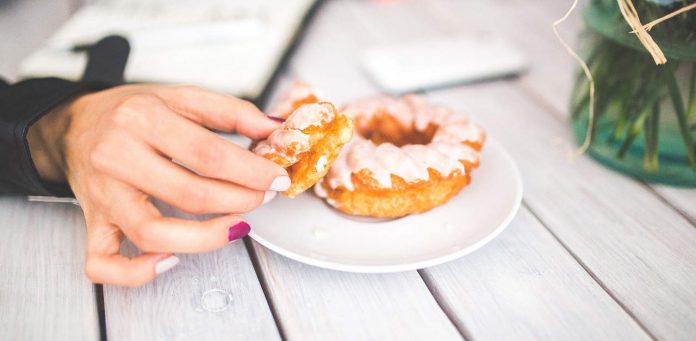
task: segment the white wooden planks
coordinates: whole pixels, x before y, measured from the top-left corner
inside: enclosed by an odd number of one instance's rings
[[[297,78],[312,85],[321,91],[321,95],[326,99],[340,104],[353,99],[369,95],[374,93],[374,86],[366,79],[357,63],[360,51],[359,45],[363,41],[357,31],[358,27],[350,14],[351,8],[361,4],[356,2],[336,1],[326,1],[315,18],[301,42],[291,60],[286,71],[285,78]]]
[[[696,226],[696,189],[678,188],[660,185],[652,185],[653,188],[664,198],[671,204],[673,205],[680,211]]]
[[[307,79],[324,90],[328,88],[329,98],[349,99],[375,91],[363,75],[355,72],[360,70],[357,60],[360,49],[376,44],[422,38],[438,34],[453,34],[453,30],[441,26],[436,18],[427,15],[429,6],[422,2],[403,2],[396,4],[377,7],[362,3],[345,3],[325,9],[323,20],[314,29],[315,34],[309,36],[299,53],[305,59],[298,59],[292,63],[291,73],[301,79]],[[556,292],[558,307],[550,307],[550,311],[567,309],[575,314],[574,318],[579,318],[585,310],[594,311],[611,323],[622,323],[608,330],[599,327],[578,333],[578,337],[589,335],[608,338],[612,336],[646,337],[639,327],[584,271],[577,262],[570,260],[570,255],[564,254],[568,269],[552,275],[560,277],[567,276],[580,278],[584,281],[572,288],[587,295],[583,302],[573,301],[574,305],[565,307],[567,295]],[[489,303],[480,306],[478,317],[486,327],[492,327],[505,321],[518,325],[533,321],[542,321],[549,317],[549,323],[566,322],[565,317],[558,317],[558,322],[543,312],[530,311],[529,316],[516,316],[506,315],[497,307],[508,303],[507,310],[524,309],[516,302],[496,302],[493,297],[494,304]],[[438,282],[441,286],[451,285],[450,300],[444,298],[443,305],[462,303],[452,298],[465,295],[461,288],[441,276],[430,276],[431,284]],[[448,311],[463,331],[468,333],[468,325],[477,326],[476,321],[460,309]],[[476,331],[475,337],[496,335],[519,336],[515,328],[500,328],[496,330]],[[564,251],[547,236],[535,241],[563,256]],[[574,330],[567,324],[548,332],[544,335],[566,336],[573,335]],[[305,330],[315,330],[311,319],[305,322],[292,320],[292,325],[305,325]],[[288,314],[280,308],[278,312],[284,330],[289,329],[283,324]],[[539,279],[539,292],[547,288],[546,277]],[[301,302],[283,298],[283,304],[293,307]],[[271,287],[270,291],[276,307],[276,296],[286,296],[276,293]],[[351,36],[336,34],[340,26],[342,32],[354,32]],[[460,269],[449,267],[450,275],[455,276]],[[538,325],[533,332],[544,333],[544,326]],[[543,304],[543,300],[536,301],[532,294],[529,301]],[[286,279],[286,275],[277,277],[279,281]],[[517,259],[508,259],[515,266]],[[481,267],[487,268],[488,264],[482,262]],[[351,96],[338,95],[348,92]],[[295,263],[282,258],[290,264]],[[547,301],[555,302],[551,297]],[[600,295],[593,298],[592,294]]]
[[[557,234],[584,263],[584,256],[592,256],[597,265],[605,266],[602,275],[597,272],[600,281],[605,281],[602,276],[611,277],[607,284],[611,292],[619,291],[627,295],[616,295],[642,322],[659,336],[686,337],[693,335],[695,315],[694,291],[687,289],[688,283],[693,281],[693,271],[681,271],[694,268],[693,252],[674,252],[680,247],[688,247],[686,243],[676,246],[683,237],[693,240],[692,234],[682,219],[668,212],[667,206],[640,190],[640,186],[603,168],[598,174],[586,172],[566,172],[566,178],[587,177],[595,187],[589,192],[576,184],[566,190],[564,195],[558,195],[560,188],[544,187],[552,195],[540,194],[537,201],[527,198],[531,207],[540,210],[555,202],[567,202],[576,206],[574,215],[583,214],[593,219],[588,230],[580,220],[575,222],[576,228],[569,227],[565,218],[561,219],[557,207],[549,208],[549,217],[539,212],[542,219],[553,230],[569,230],[572,234]],[[562,14],[570,2],[547,1],[533,2],[504,2],[509,11],[501,11],[502,2],[477,2],[475,11],[461,11],[445,10],[442,2],[433,2],[433,9],[440,5],[439,17],[448,18],[453,28],[465,29],[463,23],[482,22],[486,16],[502,13],[496,21],[501,25],[489,25],[492,31],[517,41],[535,62],[534,68],[518,83],[523,92],[539,104],[537,111],[546,111],[565,119],[567,115],[566,108],[575,66],[571,58],[556,42],[549,24]],[[655,186],[656,191],[694,222],[696,207],[696,190]],[[603,228],[592,224],[615,226],[628,225],[629,229],[613,243],[595,242],[603,232]],[[565,38],[572,42],[579,31],[581,10],[561,27]],[[534,135],[540,125],[548,129],[549,125],[533,118],[530,122],[516,120],[517,124],[525,126],[527,133]],[[550,140],[536,147],[548,149],[561,141],[569,141],[568,133],[563,132],[561,137],[546,134]],[[541,176],[539,169],[546,166],[537,158],[538,163],[528,173],[551,184],[550,177]],[[614,258],[621,259],[622,264],[603,261],[600,254],[616,247]],[[583,240],[566,240],[566,237],[575,238],[578,231],[587,231]],[[591,205],[582,205],[581,200],[591,203],[601,202],[596,209],[589,209]],[[609,181],[608,177],[620,178],[620,182]],[[567,153],[556,153],[556,158],[562,158]],[[519,114],[511,104],[508,109]],[[644,299],[642,292],[648,293],[649,299]],[[585,255],[579,252],[576,247],[584,249]],[[626,209],[625,215],[615,212]],[[677,306],[671,307],[672,301],[677,302]],[[617,284],[617,290],[608,283]],[[478,96],[471,96],[477,100],[482,101]],[[627,255],[625,249],[632,249]],[[566,130],[561,124],[560,131]],[[610,197],[603,192],[611,192]],[[593,272],[594,267],[587,264]],[[600,213],[603,217],[595,218]],[[631,276],[640,278],[636,281]]]
[[[466,337],[475,340],[539,339],[554,340],[631,340],[650,339],[641,328],[578,264],[554,238],[529,212],[523,207],[509,228],[490,244],[475,253],[453,262],[421,271],[428,285],[460,328],[466,330]]]
[[[180,255],[181,263],[151,283],[139,288],[132,289],[109,286],[104,287],[107,334],[108,340],[219,340],[224,339],[247,340],[279,340],[280,336],[243,242],[238,241],[218,251],[204,254]],[[164,205],[159,205],[167,214],[190,218],[194,217],[178,213]],[[132,253],[136,251],[133,246],[126,246],[128,252]]]
[[[69,204],[26,203],[26,198],[17,196],[5,196],[0,199],[0,266],[0,340],[99,340],[99,329],[94,287],[83,274],[85,231],[83,216],[79,207]]]
[[[563,48],[552,32],[552,23],[563,15],[573,1],[546,0],[533,2],[520,0],[506,1],[497,0],[495,1],[473,1],[467,2],[445,1],[433,1],[425,8],[435,21],[447,27],[454,34],[467,34],[475,28],[475,32],[491,34],[505,38],[526,54],[531,64],[531,68],[521,79],[520,85],[525,89],[535,89],[531,92],[532,96],[541,98],[561,111],[566,109],[577,65],[572,58]],[[571,46],[575,45],[580,29],[583,6],[579,6],[568,20],[559,26],[560,34]]]
[[[696,334],[696,291],[692,288],[696,277],[696,230],[688,221],[641,184],[605,168],[584,156],[573,160],[569,158],[574,146],[567,127],[550,113],[510,85],[500,83],[474,87],[445,90],[431,94],[433,99],[447,103],[471,114],[512,153],[521,169],[525,183],[525,200],[528,206],[609,292],[634,315],[655,337],[669,339],[687,339]]]
[[[0,340],[42,340],[53,339],[76,340],[99,340],[99,328],[94,286],[84,277],[83,270],[85,232],[81,209],[75,206],[64,204],[27,203],[26,198],[17,196],[2,196],[0,200],[0,227],[3,237],[0,242]],[[68,1],[43,0],[39,1],[0,1],[0,57],[0,76],[9,80],[15,79],[18,63],[54,31],[69,16],[70,8]]]
[[[323,269],[299,263],[279,255],[254,242],[254,248],[257,254],[259,267],[262,271],[266,287],[285,337],[291,340],[461,340],[460,334],[437,304],[416,271],[383,275],[346,273]]]
[[[505,292],[493,292],[472,297],[486,302],[472,309],[457,299],[465,296],[468,291],[450,278],[466,278],[466,282],[473,285],[485,286],[493,276],[472,277],[472,267],[443,266],[439,271],[424,271],[433,290],[442,290],[442,304],[449,307],[450,316],[468,337],[492,339],[497,336],[516,337],[524,336],[573,337],[580,339],[586,336],[609,338],[619,336],[635,338],[648,338],[641,329],[552,237],[547,234],[533,218],[523,219],[532,235],[528,237],[545,252],[552,252],[550,256],[564,260],[561,264],[551,259],[541,263],[542,251],[536,254],[526,246],[508,245],[514,249],[523,249],[512,255],[503,252],[495,259],[512,267],[524,267],[531,261],[538,267],[554,268],[550,275],[537,274],[537,280],[526,294],[527,304],[549,305],[546,310],[531,310],[523,314],[514,314],[514,309],[523,310],[525,302],[505,302]],[[415,39],[452,32],[432,22],[433,18],[424,15],[425,2],[408,2],[407,5],[376,7],[363,3],[334,3],[327,8],[298,53],[304,58],[293,61],[291,72],[301,79],[308,80],[327,92],[330,98],[342,100],[371,94],[376,91],[361,73],[356,60],[360,49],[376,44]],[[287,337],[312,335],[327,336],[341,328],[336,326],[336,314],[348,317],[358,333],[371,325],[364,320],[354,323],[354,313],[338,313],[324,304],[317,307],[315,301],[321,303],[329,297],[335,297],[336,293],[328,294],[330,285],[316,286],[316,277],[322,274],[337,285],[361,287],[366,280],[361,275],[339,274],[344,280],[332,278],[329,271],[308,267],[276,255],[256,244],[260,266],[266,276],[271,276],[266,280],[270,296]],[[368,321],[384,321],[384,313],[380,313],[378,318],[372,318],[375,309],[363,300],[348,304],[351,311],[361,311],[369,317]],[[381,333],[383,323],[378,323],[375,334],[348,334],[353,338],[368,338],[385,337]],[[495,268],[498,264],[477,257],[476,265],[481,269]],[[520,278],[507,272],[498,279],[513,286]],[[564,281],[569,290],[550,291],[552,284]],[[303,284],[288,283],[288,278],[305,277]],[[526,251],[531,252],[526,262],[520,263],[520,255]],[[315,310],[323,311],[324,320],[317,322]],[[307,301],[312,302],[309,311],[297,306]],[[291,269],[279,273],[279,262]],[[343,32],[352,31],[353,35],[338,35],[339,27]],[[596,315],[595,319],[584,318],[583,313]],[[340,298],[340,302],[357,300],[352,298]],[[571,283],[567,278],[577,279],[580,283]],[[507,251],[498,247],[491,252]],[[299,272],[294,277],[287,272]],[[520,327],[530,323],[537,325]],[[523,241],[526,236],[519,232]],[[580,323],[575,327],[571,321]],[[384,280],[376,284],[385,285]],[[553,315],[560,312],[567,315]]]

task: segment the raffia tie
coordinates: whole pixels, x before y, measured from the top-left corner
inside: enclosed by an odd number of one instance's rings
[[[657,44],[652,38],[648,32],[655,26],[682,13],[692,10],[696,8],[696,3],[684,7],[644,25],[641,22],[632,0],[617,0],[621,12],[625,20],[633,30],[630,32],[635,34],[646,49],[651,55],[657,65],[664,64],[668,61],[664,54]],[[574,0],[566,13],[552,24],[552,28],[555,35],[561,44],[566,50],[578,63],[581,67],[589,83],[589,93],[588,126],[587,132],[583,143],[577,151],[577,155],[583,154],[590,147],[592,136],[592,126],[594,125],[595,115],[594,105],[595,99],[595,81],[588,66],[584,61],[566,42],[560,35],[557,28],[561,24],[566,21],[578,5],[578,0]]]
[[[618,4],[621,12],[624,18],[645,48],[651,55],[657,65],[665,64],[667,60],[664,54],[657,44],[652,38],[640,21],[639,17],[632,0],[618,0]]]

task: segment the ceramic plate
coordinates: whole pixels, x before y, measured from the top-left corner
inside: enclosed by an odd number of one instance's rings
[[[447,262],[472,252],[487,243],[500,233],[510,222],[519,208],[522,196],[522,184],[518,169],[505,150],[494,141],[488,140],[481,155],[481,166],[472,173],[472,182],[446,204],[425,213],[392,220],[375,220],[344,215],[326,204],[310,190],[293,199],[280,196],[246,216],[252,227],[251,237],[264,246],[282,255],[298,261],[320,267],[343,271],[369,273],[398,272],[423,268]]]

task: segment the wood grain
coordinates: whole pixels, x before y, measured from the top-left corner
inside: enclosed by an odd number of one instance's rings
[[[649,339],[648,335],[631,318],[578,264],[542,225],[523,207],[509,228],[491,243],[475,253],[449,263],[421,271],[428,285],[442,303],[445,309],[461,329],[466,330],[466,337],[477,340],[534,339],[557,340],[631,340]]]
[[[468,263],[477,265],[479,270],[454,264],[424,271],[432,290],[437,290],[450,316],[467,337],[490,339],[498,337],[535,337],[556,338],[571,337],[578,339],[589,337],[609,339],[613,337],[649,338],[631,318],[534,219],[527,215],[521,221],[526,227],[510,245],[498,243],[487,247],[489,258],[476,258]],[[311,82],[324,91],[331,99],[340,101],[373,94],[375,90],[362,73],[356,60],[359,56],[358,52],[369,46],[412,39],[422,39],[449,32],[425,14],[423,2],[407,2],[381,7],[372,6],[365,3],[333,4],[326,9],[316,26],[299,51],[301,58],[292,63],[290,71],[294,76]],[[323,305],[309,310],[300,307],[303,301],[323,301],[328,297],[335,297],[336,293],[328,293],[327,284],[317,289],[315,276],[306,274],[316,272],[335,282],[337,276],[346,277],[335,285],[348,288],[362,287],[365,280],[359,275],[342,274],[330,276],[328,271],[308,267],[274,254],[259,245],[254,245],[259,253],[259,263],[264,272],[271,297],[287,336],[326,335],[332,330],[343,330],[342,322],[334,322],[337,308]],[[348,336],[352,338],[381,338],[386,312],[380,312],[378,317],[372,317],[375,308],[353,297],[341,298],[339,302],[358,300],[346,307],[351,311],[341,314],[350,318],[350,325],[360,326]],[[532,266],[543,269],[550,273],[537,273],[527,292],[514,291],[524,275],[515,278],[516,273],[510,273],[512,268],[521,272]],[[366,325],[364,320],[354,321],[357,310],[368,316],[370,321],[380,321],[374,334],[356,334]],[[470,295],[471,289],[494,285],[500,283],[509,283],[510,292],[498,291],[483,293],[479,290]],[[288,278],[301,277],[306,278],[303,285],[288,285]],[[353,32],[350,36],[336,34],[339,28]],[[463,301],[467,298],[481,303],[474,306]],[[289,269],[279,273],[279,264],[286,264]],[[316,321],[321,313],[328,320]],[[537,246],[538,253],[524,242]],[[504,276],[496,277],[496,271],[504,272]],[[499,263],[504,263],[509,268],[501,268]],[[592,319],[582,314],[594,314]],[[463,282],[470,286],[457,285]]]
[[[249,340],[279,340],[280,336],[244,245],[240,240],[220,250],[205,254],[179,255],[181,263],[149,284],[135,289],[108,286],[104,287],[107,333],[109,340],[151,340],[155,339],[178,340],[218,340],[222,339]],[[166,215],[194,219],[195,217],[182,214],[163,204],[158,204]],[[124,250],[129,254],[136,254],[136,248],[125,243]]]
[[[462,269],[452,266],[434,276],[428,271],[424,271],[433,290],[449,288],[448,294],[440,297],[447,308],[450,316],[467,336],[492,338],[496,336],[533,336],[591,336],[609,338],[613,336],[643,337],[647,336],[621,307],[549,236],[538,233],[532,236],[537,244],[545,246],[544,251],[554,250],[555,254],[544,265],[550,267],[555,265],[558,272],[539,279],[537,288],[538,292],[530,293],[527,302],[505,301],[505,296],[498,297],[484,296],[490,300],[477,306],[476,313],[463,311],[472,309],[471,305],[461,305],[462,301],[455,298],[465,297],[469,291],[448,279],[466,277],[482,286],[496,279],[491,275],[471,279],[469,269]],[[372,94],[376,91],[361,72],[358,62],[359,51],[371,46],[414,39],[423,39],[437,35],[457,33],[449,27],[443,26],[436,16],[428,15],[430,7],[424,2],[409,1],[382,6],[372,6],[366,3],[335,4],[324,11],[324,16],[302,47],[299,54],[304,57],[293,62],[290,72],[296,77],[308,80],[327,92],[328,98],[339,101]],[[592,328],[579,332],[567,321],[583,319],[586,323],[592,320],[582,317],[588,311],[595,311],[603,322]],[[553,281],[565,277],[580,279],[579,283],[568,292],[550,291]],[[281,296],[283,309],[289,309],[301,303],[286,299],[283,294],[277,294],[270,288],[274,304],[278,305],[276,296]],[[518,253],[512,258],[504,252],[500,257],[506,259],[513,266],[524,266]],[[293,319],[291,324],[304,326],[303,330],[315,330],[312,319],[304,322]],[[546,309],[531,310],[525,314],[514,314],[533,304],[549,305]],[[551,260],[559,256],[564,257],[567,268],[563,269]],[[550,312],[564,311],[569,316],[559,316],[555,322]],[[288,315],[288,311],[279,309],[283,328]],[[349,36],[336,34],[339,28],[353,32]],[[479,266],[486,269],[496,266],[484,261]],[[509,322],[510,327],[494,327],[502,321]],[[530,323],[538,323],[525,329],[519,326]],[[540,322],[546,320],[555,327],[551,327]],[[288,275],[278,276],[280,281],[287,279]],[[517,283],[512,278],[506,277],[512,283]],[[443,277],[442,273],[449,273],[449,277]],[[291,265],[295,262],[283,259]],[[266,267],[278,267],[274,263]],[[583,293],[579,297],[570,294]],[[331,68],[331,64],[341,66]]]
[[[686,288],[694,279],[694,271],[686,271],[694,261],[694,252],[687,250],[675,251],[675,245],[681,243],[681,247],[689,248],[683,238],[693,241],[694,235],[688,224],[641,185],[605,169],[584,158],[576,163],[588,164],[594,171],[578,172],[576,165],[569,168],[568,155],[573,147],[564,122],[539,116],[546,114],[565,119],[565,109],[575,66],[572,60],[556,41],[549,25],[566,10],[570,2],[546,1],[531,2],[512,1],[451,2],[433,1],[421,6],[421,12],[430,13],[432,26],[444,25],[450,34],[467,34],[474,30],[500,35],[514,42],[529,56],[532,66],[530,72],[514,84],[518,92],[512,97],[508,91],[493,90],[495,85],[480,86],[466,97],[471,103],[459,98],[460,92],[447,98],[478,108],[471,111],[484,114],[490,126],[507,126],[503,133],[511,145],[524,149],[525,179],[538,184],[526,198],[533,209],[538,210],[542,219],[580,259],[610,292],[658,336],[679,338],[694,335],[694,292]],[[694,209],[693,190],[657,190],[688,216]],[[397,32],[410,29],[381,15],[378,21],[369,17],[364,21],[378,27],[372,31],[387,30]],[[580,10],[560,29],[569,42],[575,41],[580,21]],[[535,103],[534,107],[519,106],[521,95]],[[540,150],[545,152],[551,147],[557,152],[527,157],[528,153]],[[493,106],[502,112],[491,115]],[[579,219],[580,214],[590,221]],[[638,281],[630,275],[639,276]],[[591,263],[584,258],[593,258]]]
[[[284,334],[289,340],[461,340],[460,334],[437,304],[416,271],[393,274],[358,274],[333,271],[302,264],[279,255],[254,242],[254,246],[269,295]]]
[[[432,93],[431,99],[452,105],[471,114],[512,153],[522,172],[525,183],[525,200],[528,206],[588,270],[599,283],[611,294],[655,336],[666,339],[687,339],[696,334],[696,293],[692,285],[696,279],[696,243],[696,229],[683,217],[667,205],[642,184],[605,168],[586,157],[569,158],[574,147],[568,127],[542,107],[509,84],[498,83],[481,86],[445,90]]]
[[[664,198],[671,204],[673,205],[691,221],[696,227],[696,189],[678,188],[660,185],[652,185],[653,188]]]
[[[299,79],[309,83],[321,91],[321,95],[327,100],[340,103],[375,93],[375,88],[362,72],[357,62],[360,55],[362,38],[358,31],[360,26],[356,24],[350,12],[353,7],[362,5],[361,2],[329,1],[322,6],[320,11],[310,26],[306,35],[299,45],[284,74],[285,81],[280,83],[280,89],[290,79]]]
[[[28,203],[24,197],[5,196],[0,198],[0,233],[4,236],[0,240],[0,340],[97,340],[99,336],[98,316],[94,288],[84,275],[83,270],[85,231],[83,216],[79,207],[69,204]]]

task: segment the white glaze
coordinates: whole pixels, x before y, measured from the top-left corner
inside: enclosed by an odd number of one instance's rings
[[[299,155],[300,154],[308,150],[310,146],[309,140],[309,136],[296,129],[277,129],[270,134],[267,140],[262,141],[254,148],[253,152],[259,155],[276,154],[280,154],[281,155],[290,162],[296,162]]]
[[[321,155],[318,160],[314,167],[316,172],[320,173],[324,171],[328,163],[328,160],[326,156],[325,155]]]
[[[305,100],[311,97],[320,98],[316,92],[312,87],[305,83],[300,81],[294,81],[289,87],[287,91],[282,95],[273,107],[269,111],[271,116],[286,118],[293,110],[295,103]]]
[[[437,130],[436,134],[433,138],[433,142],[451,141],[460,142],[471,142],[482,141],[484,134],[483,130],[479,126],[467,122],[458,121],[454,122],[447,122]]]
[[[408,103],[410,108],[413,112],[414,122],[415,128],[420,131],[425,130],[431,123],[435,125],[441,126],[450,119],[454,112],[450,109],[446,107],[427,103],[423,97],[411,94],[404,96],[404,100]],[[458,119],[466,120],[465,116]]]
[[[253,150],[254,153],[260,155],[265,155],[269,154],[274,153],[276,152],[274,148],[269,144],[267,140],[263,140],[257,144]]]
[[[345,145],[331,167],[326,177],[328,184],[331,188],[335,188],[342,186],[350,191],[355,190],[351,180],[352,169],[348,165],[347,156],[348,152],[352,150],[352,145],[362,139],[358,136],[360,135],[354,134],[352,141]],[[324,195],[318,191],[315,193],[321,197],[325,197],[325,192],[323,192]],[[319,185],[314,187],[320,187]]]
[[[419,180],[427,180],[429,176],[426,166],[419,161],[413,158],[404,150],[390,143],[381,143],[375,150],[376,158],[383,167],[382,169],[388,174],[393,174],[398,176],[407,182],[413,182]],[[379,184],[389,188],[388,185],[381,183]]]
[[[283,127],[293,129],[297,129],[302,130],[311,126],[319,126],[334,119],[334,108],[332,104],[325,102],[319,103],[305,104],[296,109],[287,119],[283,124]]]
[[[439,172],[440,174],[445,176],[451,173],[452,171],[457,170],[464,172],[464,166],[458,161],[459,159],[447,154],[446,153],[430,146],[420,145],[407,145],[402,147],[401,149],[422,165],[425,165],[425,167],[433,169]]]
[[[315,193],[318,197],[325,198],[327,195],[327,193],[323,186],[321,182],[319,182],[314,185],[314,189]]]
[[[270,145],[277,149],[290,149],[299,152],[306,151],[310,147],[309,136],[296,129],[278,129],[270,134],[267,140]]]
[[[462,160],[467,161],[473,163],[478,163],[479,159],[479,152],[467,145],[461,143],[448,141],[443,141],[439,142],[431,142],[428,147],[443,154],[447,155],[451,158],[457,160]]]
[[[414,119],[412,110],[407,103],[394,97],[386,96],[381,96],[357,101],[343,108],[342,112],[346,115],[354,119],[356,126],[360,129],[366,128],[371,118],[377,114],[382,113],[388,113],[406,127],[411,126]]]
[[[446,176],[457,170],[464,174],[465,170],[460,160],[477,163],[479,158],[478,152],[462,142],[482,142],[485,134],[481,128],[469,122],[468,118],[445,107],[427,103],[418,95],[408,95],[401,98],[383,96],[355,102],[345,107],[342,112],[353,118],[359,130],[362,124],[367,125],[372,117],[381,112],[391,115],[405,126],[422,131],[432,124],[439,126],[432,140],[428,145],[407,145],[400,148],[390,143],[385,143],[378,145],[356,133],[350,143],[346,145],[326,176],[326,184],[331,188],[342,186],[349,190],[354,190],[351,175],[366,169],[382,188],[388,188],[392,185],[391,174],[398,176],[407,182],[412,182],[429,179],[428,169],[432,169]],[[326,194],[323,188],[316,190],[317,195],[325,198]]]
[[[274,153],[282,156],[291,162],[296,162],[298,155],[310,149],[310,145],[309,136],[301,131],[307,127],[322,125],[334,118],[334,108],[332,104],[328,103],[314,103],[302,105],[290,115],[280,128],[272,132],[266,140],[260,142],[254,149],[254,153],[261,155],[265,155]]]

